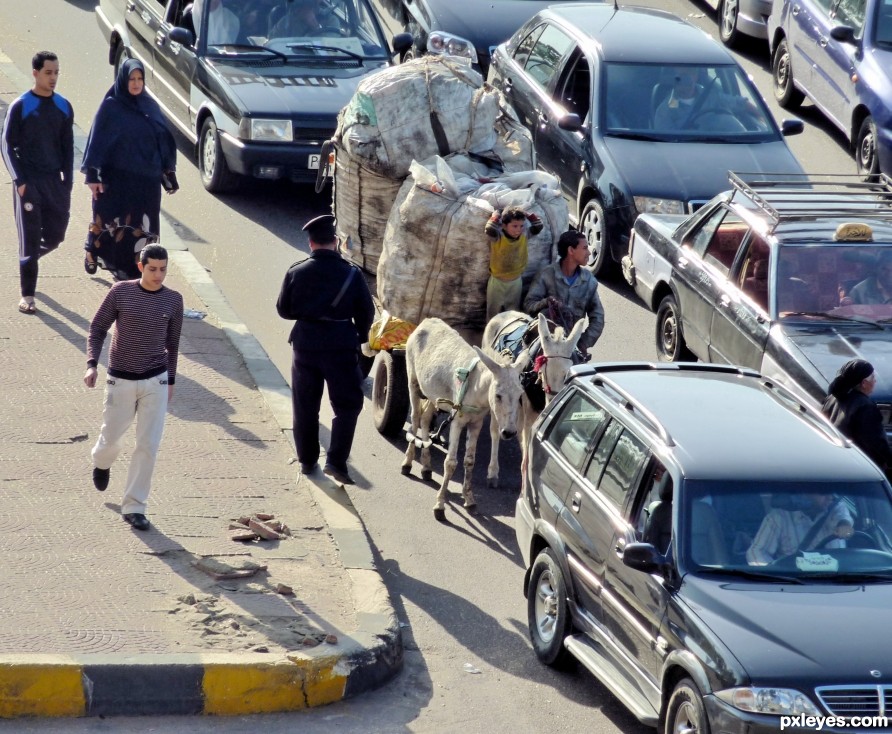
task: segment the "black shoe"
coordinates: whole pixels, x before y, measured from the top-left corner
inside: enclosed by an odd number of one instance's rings
[[[98,264],[95,260],[93,261],[89,260],[85,255],[84,262],[84,268],[87,274],[93,275],[97,272]]]
[[[128,513],[123,515],[124,520],[131,525],[134,529],[142,531],[148,530],[150,526],[150,523],[144,514],[138,513]]]
[[[105,491],[108,487],[110,476],[110,469],[101,469],[97,467],[94,467],[93,472],[93,482],[96,489],[100,491]]]
[[[340,483],[344,485],[353,485],[354,483],[346,468],[340,469],[330,464],[326,464],[323,469],[323,473]]]
[[[300,470],[302,475],[311,475],[315,473],[319,465],[315,462],[311,463],[300,462]]]

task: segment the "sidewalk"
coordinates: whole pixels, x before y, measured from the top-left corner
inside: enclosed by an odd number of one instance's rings
[[[0,717],[162,714],[237,714],[294,710],[328,703],[380,685],[401,668],[402,646],[398,623],[360,521],[343,489],[321,474],[309,481],[298,474],[290,433],[290,392],[286,383],[201,267],[168,227],[161,230],[172,264],[166,284],[184,294],[185,308],[207,313],[205,319],[184,319],[178,375],[147,510],[152,529],[136,532],[121,519],[119,505],[133,441],[132,428],[104,494],[92,488],[90,451],[100,428],[108,341],[104,350],[99,387],[89,391],[83,384],[86,338],[91,318],[113,281],[103,270],[91,278],[83,271],[81,241],[90,208],[85,196],[76,196],[66,243],[42,261],[35,316],[19,314],[15,227],[10,210],[0,216],[2,298],[0,302],[0,500],[0,562],[5,583],[0,602]],[[232,541],[230,522],[259,513],[271,515],[289,529],[281,540]],[[0,64],[0,115],[26,85],[9,64]],[[11,201],[10,178],[0,165],[0,200]],[[221,578],[245,569],[260,568],[246,578]]]

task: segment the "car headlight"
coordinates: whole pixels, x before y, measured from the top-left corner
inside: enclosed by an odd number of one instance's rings
[[[239,133],[241,138],[249,140],[262,141],[291,142],[293,138],[292,120],[265,119],[255,118],[245,118],[241,120]]]
[[[794,689],[759,687],[739,687],[716,692],[716,696],[723,701],[740,710],[759,714],[786,715],[795,715],[800,714],[818,716],[822,714],[808,697],[800,691]]]
[[[640,214],[644,213],[667,214],[685,214],[685,206],[683,201],[660,198],[638,196],[633,197],[636,210]]]
[[[428,38],[427,47],[428,52],[432,54],[454,56],[468,59],[472,64],[478,61],[476,50],[471,42],[464,38],[440,31],[435,31],[430,34]]]

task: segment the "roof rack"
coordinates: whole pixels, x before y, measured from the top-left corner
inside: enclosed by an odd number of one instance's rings
[[[854,174],[797,174],[741,173],[729,172],[729,179],[733,189],[732,197],[739,194],[745,197],[771,218],[776,225],[786,221],[798,221],[817,218],[848,217],[863,217],[867,215],[873,218],[892,219],[892,178],[881,173],[873,181],[864,181],[861,176]]]
[[[801,398],[786,386],[770,378],[763,377],[761,381],[763,385],[775,395],[777,399],[786,403],[800,414],[809,419],[814,426],[820,430],[837,445],[844,447],[848,447],[852,445],[850,440],[819,410]]]
[[[651,411],[613,380],[604,375],[596,373],[592,379],[592,383],[611,390],[614,394],[614,398],[619,405],[630,412],[636,413],[648,426],[652,432],[658,435],[667,446],[675,446],[674,440],[666,428]]]

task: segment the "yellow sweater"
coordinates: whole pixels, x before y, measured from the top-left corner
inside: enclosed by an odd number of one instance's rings
[[[499,239],[491,242],[490,261],[490,274],[497,279],[508,281],[520,278],[526,267],[528,260],[528,250],[527,235],[523,234],[514,241],[502,233]]]

